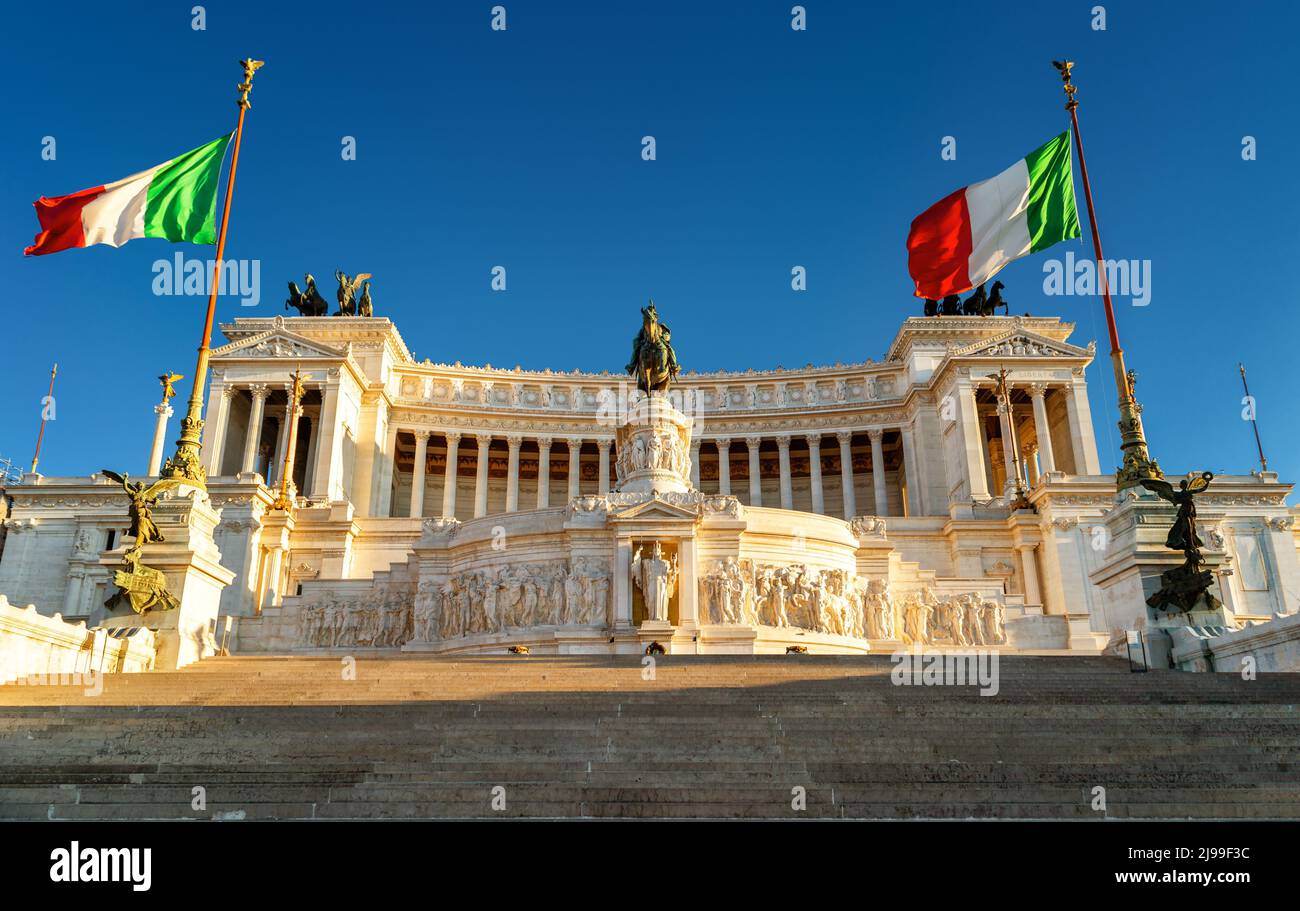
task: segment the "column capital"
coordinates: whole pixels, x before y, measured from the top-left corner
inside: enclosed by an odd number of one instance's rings
[[[1035,399],[1042,398],[1049,389],[1049,384],[1042,382],[1032,382],[1023,387],[1027,389],[1031,397]]]
[[[728,452],[732,441],[730,438],[718,438],[714,440],[717,447],[720,452]]]
[[[269,384],[265,383],[254,383],[247,386],[254,399],[265,399],[269,390]]]
[[[553,443],[553,438],[549,436],[536,437],[536,442],[540,451],[549,451]]]
[[[605,453],[609,452],[615,441],[608,439],[597,439],[596,444],[600,452]]]
[[[791,442],[791,435],[787,434],[775,436],[775,440],[780,450],[788,450]]]
[[[489,447],[493,439],[493,435],[489,433],[481,433],[475,434],[475,438],[480,448],[485,448]]]
[[[883,439],[884,428],[870,428],[866,431],[873,446],[881,442]]]
[[[509,449],[516,450],[520,448],[523,440],[523,436],[516,434],[508,434],[506,439]]]
[[[462,438],[462,434],[458,431],[452,430],[442,432],[449,446],[450,445],[458,444]]]
[[[805,441],[809,447],[819,449],[822,441],[822,434],[818,433],[805,434]]]
[[[571,453],[579,452],[583,443],[583,438],[565,438],[565,441]]]
[[[854,435],[852,431],[838,431],[836,434],[836,438],[842,447],[851,445],[852,439]]]
[[[410,430],[413,434],[417,445],[424,443],[426,446],[428,441],[433,432],[431,429],[425,429],[423,428],[415,429]]]
[[[166,403],[160,403],[154,406],[154,410],[156,414],[163,415],[169,417],[174,414],[172,407]]]
[[[239,390],[233,385],[222,383],[220,386],[220,393],[223,398],[229,402]]]
[[[746,445],[752,450],[757,450],[761,445],[763,438],[762,436],[746,436]]]

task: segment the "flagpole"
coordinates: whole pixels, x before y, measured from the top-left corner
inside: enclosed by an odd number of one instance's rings
[[[31,464],[30,474],[36,474],[46,421],[49,402],[52,401],[52,395],[57,369],[57,362],[51,368],[49,388],[46,399],[42,403],[42,417],[34,454]]]
[[[1246,370],[1243,363],[1239,363],[1239,369],[1245,395],[1250,404],[1251,421],[1253,428],[1262,473],[1268,471],[1267,461],[1263,450],[1253,401],[1247,383]]]
[[[1077,89],[1071,82],[1072,61],[1053,62],[1053,66],[1060,72],[1067,97],[1066,109],[1070,114],[1090,224],[1099,280],[1102,288],[1104,307],[1111,348],[1111,358],[1118,395],[1123,463],[1116,473],[1118,490],[1139,486],[1142,480],[1163,477],[1158,465],[1150,456],[1141,421],[1142,406],[1136,400],[1134,390],[1136,375],[1126,369],[1108,283],[1077,113],[1078,103],[1074,96]]]
[[[244,81],[237,87],[240,94],[238,99],[239,113],[226,192],[207,309],[187,412],[181,423],[181,434],[176,443],[176,451],[163,467],[161,476],[179,478],[200,486],[206,483],[206,474],[200,460],[203,406],[210,352],[210,342],[235,180],[245,115],[250,105],[248,98],[254,74],[265,62],[251,59],[239,61],[244,71]]]

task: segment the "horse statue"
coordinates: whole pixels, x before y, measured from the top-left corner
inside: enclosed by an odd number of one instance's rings
[[[974,294],[965,300],[962,305],[962,315],[986,315],[985,310],[987,303],[987,296],[984,284],[979,285]]]
[[[1002,307],[1004,311],[1004,315],[1009,315],[1009,304],[1003,297],[1001,293],[1005,286],[1001,281],[995,281],[992,287],[992,292],[988,298],[987,303],[987,312],[983,315],[995,315],[998,307]]]
[[[926,298],[924,305],[924,316],[928,317],[938,315],[939,309],[939,304],[937,300]]]
[[[641,308],[643,323],[633,342],[632,359],[626,367],[627,373],[635,377],[638,389],[647,394],[666,391],[681,370],[671,343],[671,333],[667,326],[659,322],[654,303],[652,299],[647,307]]]
[[[961,300],[959,295],[947,295],[943,300],[940,306],[940,315],[960,315],[961,311]]]
[[[317,290],[314,277],[308,273],[305,277],[306,291],[300,291],[296,282],[290,281],[288,285],[290,296],[285,303],[285,310],[292,308],[298,310],[300,316],[323,316],[328,314],[328,305]]]

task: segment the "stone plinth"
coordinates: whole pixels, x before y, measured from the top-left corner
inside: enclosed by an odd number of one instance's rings
[[[617,489],[622,492],[637,493],[659,493],[682,492],[693,489],[690,481],[691,469],[690,448],[691,420],[675,408],[665,395],[651,394],[638,399],[630,408],[627,419],[616,432],[618,458],[616,462]]]
[[[202,490],[186,487],[172,497],[160,501],[153,511],[153,519],[166,540],[144,547],[142,563],[165,574],[167,588],[180,602],[179,609],[168,611],[150,610],[140,616],[129,611],[106,615],[98,626],[109,629],[146,628],[155,631],[157,646],[155,668],[164,670],[180,668],[215,653],[213,635],[222,591],[235,579],[235,573],[221,565],[221,555],[213,539],[213,533],[220,516]],[[103,554],[100,563],[115,568],[120,565],[124,547]]]
[[[1105,534],[1102,565],[1088,575],[1096,589],[1112,638],[1123,631],[1138,630],[1147,632],[1149,661],[1153,667],[1167,667],[1172,643],[1169,631],[1189,626],[1221,628],[1232,623],[1225,610],[1195,611],[1190,614],[1152,610],[1146,600],[1162,587],[1161,574],[1184,564],[1185,555],[1164,546],[1177,509],[1152,495],[1129,491],[1120,502],[1103,516]],[[1221,554],[1205,553],[1205,568],[1215,572],[1223,561]],[[1217,584],[1210,592],[1219,598]]]

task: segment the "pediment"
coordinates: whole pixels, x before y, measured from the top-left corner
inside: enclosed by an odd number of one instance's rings
[[[610,496],[607,511],[610,521],[696,521],[700,514],[698,496],[666,494],[660,495],[651,495],[633,502],[619,503],[619,495]]]
[[[1091,357],[1095,354],[1095,343],[1090,342],[1088,348],[1082,348],[1022,329],[1013,329],[1002,335],[984,339],[959,347],[952,348],[948,354],[952,357],[1066,357],[1070,358]]]
[[[347,357],[346,348],[334,348],[282,328],[274,328],[214,349],[211,354],[212,359],[231,359],[262,358],[279,359],[326,358],[335,359]]]

